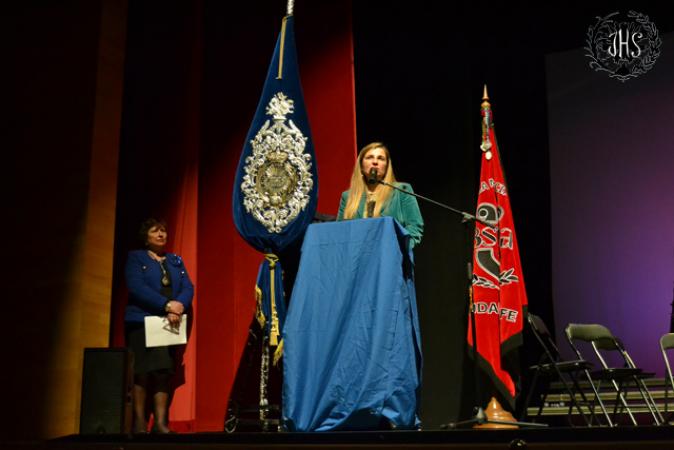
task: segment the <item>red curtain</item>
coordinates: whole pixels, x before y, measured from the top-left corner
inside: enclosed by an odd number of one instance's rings
[[[118,203],[113,309],[112,345],[123,345],[123,310],[126,300],[122,267],[137,224],[148,215],[160,215],[168,219],[172,251],[182,255],[196,287],[190,338],[183,356],[184,369],[170,410],[171,426],[178,431],[222,431],[227,402],[254,312],[254,282],[261,257],[238,236],[231,218],[231,198],[233,179],[245,136],[261,93],[262,84],[284,11],[270,11],[266,1],[237,6],[235,12],[221,2],[201,2],[165,7],[160,11],[138,3],[129,7],[129,44]],[[356,152],[355,112],[350,0],[308,3],[296,11],[296,33],[302,80],[316,152],[319,176],[319,212],[336,214],[341,191],[347,188]]]

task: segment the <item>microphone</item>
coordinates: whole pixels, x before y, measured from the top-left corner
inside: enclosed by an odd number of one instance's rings
[[[374,185],[372,184],[377,184],[378,180],[377,179],[377,171],[375,168],[371,168],[367,179],[367,184]]]

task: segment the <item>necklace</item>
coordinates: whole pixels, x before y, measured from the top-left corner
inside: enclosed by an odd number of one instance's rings
[[[367,197],[366,206],[365,217],[373,217],[376,201],[376,191],[367,191]]]
[[[159,263],[160,269],[162,273],[162,275],[161,282],[163,286],[169,286],[170,284],[170,280],[166,269],[164,266],[165,257],[161,258],[153,252],[149,250],[148,249],[148,253],[150,257]]]
[[[170,285],[170,281],[168,275],[168,274],[164,266],[164,263],[165,262],[161,261],[159,262],[162,273],[162,275],[161,282],[163,286],[168,286]]]

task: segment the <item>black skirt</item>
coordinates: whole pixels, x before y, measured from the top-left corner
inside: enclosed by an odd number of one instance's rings
[[[173,346],[150,347],[146,347],[145,342],[145,332],[143,323],[125,323],[126,346],[134,353],[134,375],[141,375],[156,371],[165,371],[171,374],[175,373],[175,350]]]

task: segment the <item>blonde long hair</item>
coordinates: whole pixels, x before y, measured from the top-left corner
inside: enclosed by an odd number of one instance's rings
[[[387,159],[387,170],[382,180],[389,184],[393,184],[396,182],[389,151],[383,143],[379,142],[374,142],[363,147],[358,156],[351,178],[348,198],[343,215],[344,219],[353,219],[356,215],[362,198],[367,189],[366,175],[362,173],[362,160],[369,151],[377,148],[381,148],[385,151]],[[373,217],[379,217],[382,209],[387,203],[390,198],[393,189],[381,184],[377,184],[373,198],[376,202]]]

